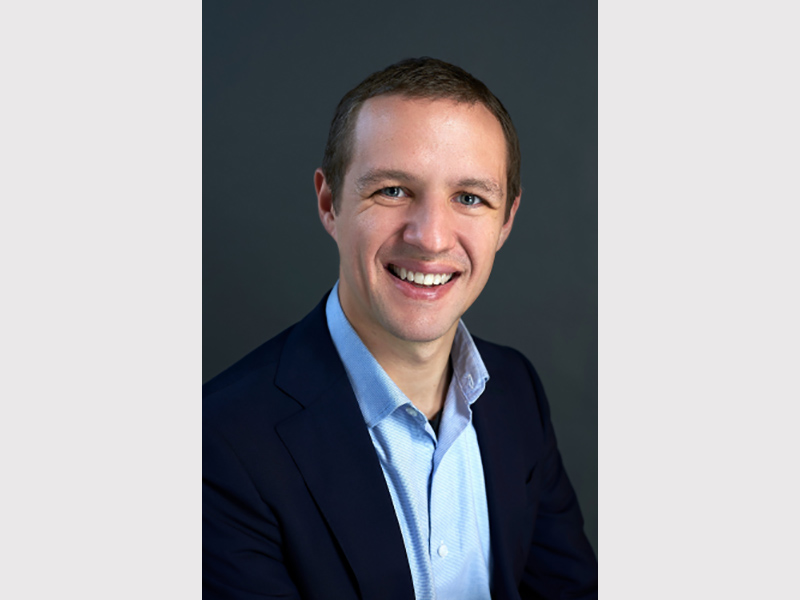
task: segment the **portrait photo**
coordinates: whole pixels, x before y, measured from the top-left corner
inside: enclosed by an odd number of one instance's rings
[[[395,322],[379,279],[391,277],[428,295],[459,285],[464,287],[456,312],[471,336],[514,351],[529,368],[537,391],[550,402],[538,418],[548,419],[547,429],[583,522],[576,529],[588,541],[585,552],[597,556],[597,6],[593,2],[490,5],[471,3],[391,5],[304,3],[290,6],[206,1],[203,16],[203,379],[209,401],[204,407],[204,423],[223,422],[237,392],[264,363],[289,361],[280,349],[265,350],[268,339],[293,335],[309,313],[326,314],[331,327],[330,290],[337,290],[347,319],[370,351],[351,360],[384,363],[368,339],[370,326]],[[437,118],[458,119],[462,109],[484,106],[484,99],[424,88],[438,78],[448,79],[451,66],[490,90],[510,117],[519,153],[519,189],[506,184],[510,139],[491,108],[486,126],[505,133],[497,138],[497,193],[487,186],[444,190],[451,213],[424,212],[435,187],[425,187],[419,163],[390,174],[366,170],[387,151],[399,161],[448,145],[454,154],[431,154],[437,173],[458,168],[461,181],[477,179],[466,171],[471,152],[493,153],[489,129],[467,137],[425,141],[435,122],[401,108],[428,105],[441,108]],[[365,90],[351,109],[356,119],[341,125],[345,157],[337,184],[333,119],[341,99],[361,84]],[[369,190],[371,210],[337,213],[337,192],[348,202],[346,183],[354,162],[365,167],[353,190]],[[398,311],[393,335],[424,337],[438,326],[421,314]],[[226,597],[224,559],[210,550],[207,569],[215,597]],[[359,142],[366,113],[384,116],[394,128],[377,130],[375,145]],[[398,495],[383,465],[406,545],[410,542]],[[204,542],[224,544],[220,524],[204,529]],[[488,367],[487,390],[502,386],[500,367]],[[427,568],[410,563],[418,598]],[[311,367],[302,373],[303,385],[313,386],[322,373]],[[350,383],[361,403],[357,373],[344,362]],[[214,519],[233,518],[214,497]],[[497,224],[495,237],[483,238],[490,213]],[[455,556],[438,539],[430,554]],[[224,481],[215,479],[206,486],[224,497]],[[431,254],[446,258],[427,270],[421,266]],[[537,478],[546,467],[528,467],[524,477]],[[359,323],[353,311],[378,304],[385,309],[366,308]],[[547,577],[542,575],[540,594],[549,597]],[[385,75],[363,82],[392,65],[402,65]],[[373,263],[384,259],[385,273],[374,273]],[[305,353],[316,353],[317,342],[305,341]],[[279,372],[263,376],[281,388]],[[325,191],[333,188],[333,200],[325,210]],[[471,266],[456,269],[459,252]],[[445,236],[432,222],[448,223]],[[348,470],[335,460],[325,468]],[[444,427],[449,409],[437,413]],[[433,436],[439,421],[430,418]]]

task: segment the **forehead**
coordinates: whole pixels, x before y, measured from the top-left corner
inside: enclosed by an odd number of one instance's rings
[[[505,172],[507,157],[505,137],[498,119],[481,103],[470,104],[446,99],[431,99],[409,98],[397,95],[385,95],[368,99],[361,107],[354,128],[351,161],[347,172],[363,169],[410,169],[430,174],[493,177],[505,189]]]

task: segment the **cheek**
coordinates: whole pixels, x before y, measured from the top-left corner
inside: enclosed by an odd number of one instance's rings
[[[350,269],[361,272],[366,276],[381,246],[380,229],[380,222],[374,219],[361,219],[356,222],[350,222],[347,227],[340,228],[338,242],[341,260],[347,262]]]
[[[349,252],[355,252],[360,248],[364,246],[368,230],[368,225],[358,221],[350,220],[345,223],[340,223],[338,227],[338,239],[340,248],[344,249]]]
[[[496,230],[487,231],[485,227],[481,228],[476,227],[469,232],[464,238],[464,247],[470,259],[473,269],[480,270],[490,269],[493,263],[499,241],[499,232]]]
[[[359,231],[357,235],[359,240],[358,245],[364,251],[376,253],[384,246],[390,243],[394,238],[395,231],[402,230],[402,225],[395,223],[392,218],[394,215],[379,214],[376,210],[375,214],[369,215],[365,215],[363,219],[359,221],[358,227]]]

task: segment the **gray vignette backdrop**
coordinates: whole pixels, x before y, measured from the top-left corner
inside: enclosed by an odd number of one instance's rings
[[[406,57],[429,55],[459,65],[486,83],[510,111],[521,139],[523,197],[512,234],[498,256],[487,288],[463,318],[474,335],[521,350],[535,365],[545,385],[563,458],[582,505],[587,535],[597,550],[597,6],[595,1],[439,2],[252,2],[205,0],[203,6],[203,378],[204,382],[308,313],[337,279],[337,248],[318,221],[312,174],[320,164],[330,121],[339,98],[369,74]]]

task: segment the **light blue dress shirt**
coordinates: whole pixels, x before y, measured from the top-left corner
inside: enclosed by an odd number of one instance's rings
[[[472,405],[484,391],[489,375],[472,339],[463,322],[459,322],[451,354],[453,374],[444,405],[437,437],[424,414],[418,410],[390,378],[365,346],[345,316],[339,302],[337,281],[327,301],[326,314],[330,333],[345,368],[378,456],[393,503],[404,541],[417,600],[459,600],[490,599],[491,562],[489,523],[484,477],[478,440],[472,423]],[[380,552],[381,540],[374,540],[376,552]]]

